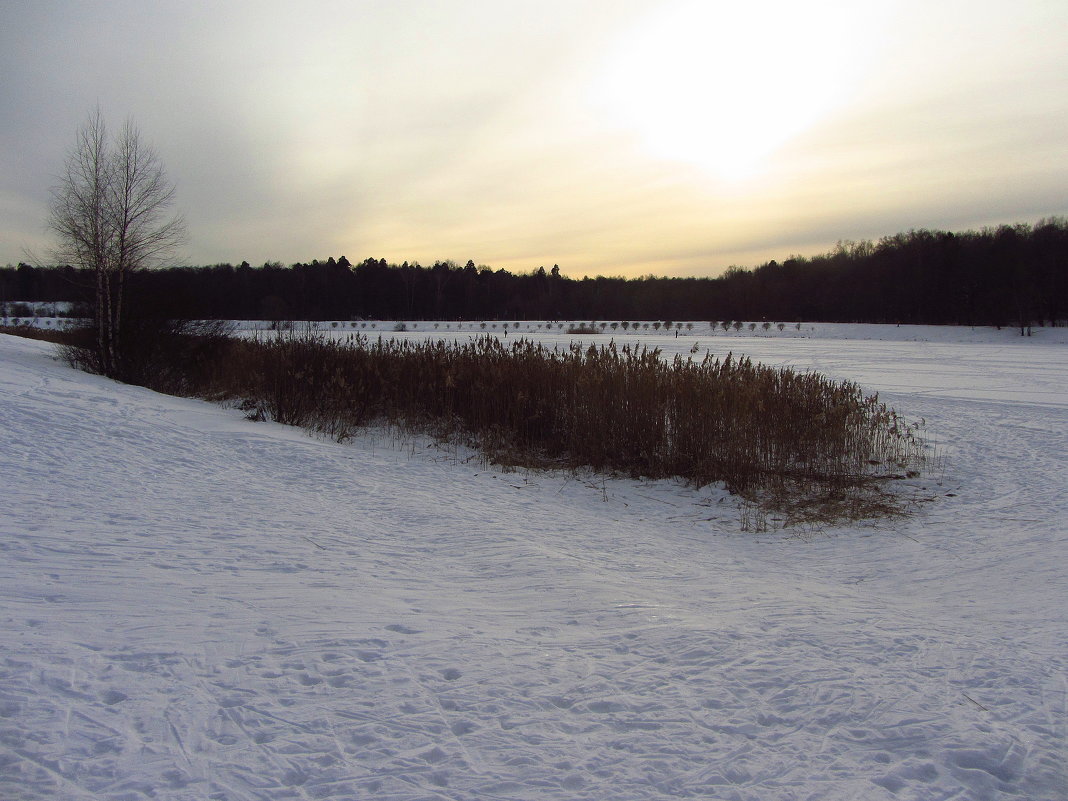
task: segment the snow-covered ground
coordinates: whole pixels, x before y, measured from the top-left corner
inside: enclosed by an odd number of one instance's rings
[[[712,349],[858,380],[912,418],[923,418],[947,465],[912,489],[928,500],[908,519],[841,526],[822,532],[741,533],[737,505],[715,489],[695,491],[674,484],[488,469],[463,454],[371,434],[342,446],[204,403],[167,397],[72,371],[54,360],[49,344],[0,337],[0,799],[617,799],[1064,800],[1068,795],[1068,359],[1063,329],[1038,329],[1030,340],[1009,332],[944,329],[919,337],[892,327],[814,328],[804,336],[693,333],[655,337],[666,350]]]
[[[585,326],[600,331],[591,341],[606,342],[611,339],[632,339],[637,336],[663,345],[666,339],[694,337],[722,342],[759,339],[833,339],[988,344],[1021,340],[1018,328],[869,324],[822,323],[815,322],[793,323],[770,323],[766,331],[761,323],[743,323],[741,330],[729,329],[703,321],[672,323],[670,329],[655,321],[631,321],[624,329],[622,321],[446,321],[361,321],[274,322],[264,321],[237,321],[236,326],[245,332],[283,330],[313,330],[334,335],[356,333],[372,336],[426,336],[449,337],[472,335],[515,335],[568,342],[580,337],[568,333],[572,327]],[[1068,344],[1068,327],[1061,325],[1057,327],[1033,327],[1031,336],[1021,338],[1046,344]]]

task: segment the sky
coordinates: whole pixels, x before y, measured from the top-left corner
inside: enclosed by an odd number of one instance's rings
[[[185,264],[384,258],[390,262],[472,261],[517,272],[558,265],[566,275],[717,275],[727,268],[826,252],[839,240],[874,239],[915,228],[962,230],[1068,214],[1068,6],[1063,0],[813,0],[804,3],[775,0],[317,0],[274,2],[4,0],[0,13],[0,264],[49,263],[48,201],[77,131],[97,107],[114,131],[130,118],[165,163],[189,237],[176,261]]]

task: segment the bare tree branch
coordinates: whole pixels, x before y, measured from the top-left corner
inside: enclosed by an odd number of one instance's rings
[[[93,270],[96,280],[96,324],[101,372],[118,378],[121,362],[121,335],[127,274],[131,271],[161,265],[177,251],[186,233],[181,216],[167,216],[175,195],[157,153],[143,142],[136,126],[129,119],[113,143],[109,138],[103,117],[98,107],[78,133],[57,186],[53,189],[49,224],[59,241],[52,253],[54,260]]]

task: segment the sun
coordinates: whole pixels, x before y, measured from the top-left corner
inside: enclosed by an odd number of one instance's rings
[[[618,43],[594,85],[594,101],[615,124],[637,135],[653,157],[695,164],[728,180],[740,180],[759,173],[770,155],[849,98],[870,56],[873,19],[866,18],[873,4],[850,2],[720,2],[716,0],[692,0],[672,5],[646,20]]]

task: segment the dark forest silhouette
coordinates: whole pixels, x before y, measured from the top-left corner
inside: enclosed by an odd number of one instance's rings
[[[917,229],[871,242],[841,242],[832,253],[769,262],[753,269],[733,267],[717,278],[567,278],[555,267],[519,274],[469,263],[389,264],[382,258],[351,264],[344,256],[285,266],[278,263],[166,268],[138,273],[136,290],[162,314],[179,318],[212,319],[316,320],[382,319],[393,320],[760,320],[1021,326],[1056,324],[1068,318],[1068,220],[1055,217],[1032,225],[1022,224],[955,233]],[[0,268],[0,301],[80,301],[89,282],[75,268],[23,266]]]

